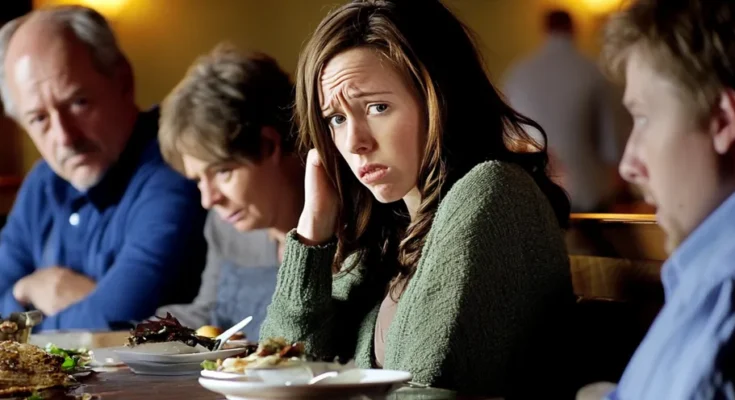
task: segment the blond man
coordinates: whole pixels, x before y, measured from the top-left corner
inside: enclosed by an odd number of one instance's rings
[[[735,359],[732,336],[735,325],[735,289],[735,133],[735,2],[728,0],[639,0],[612,19],[607,27],[603,57],[609,70],[626,81],[624,103],[634,119],[634,126],[619,170],[623,178],[641,188],[648,203],[656,206],[658,223],[667,235],[667,245],[670,255],[662,270],[666,303],[627,367],[616,389],[605,396],[610,399],[692,399],[735,398],[733,382]]]

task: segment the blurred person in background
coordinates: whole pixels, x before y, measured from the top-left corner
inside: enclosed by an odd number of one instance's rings
[[[521,113],[537,121],[547,133],[548,146],[552,163],[552,173],[570,195],[573,212],[603,211],[613,204],[622,188],[622,182],[617,172],[617,164],[621,156],[625,133],[629,123],[620,104],[620,98],[596,65],[581,54],[575,46],[575,28],[571,17],[566,11],[554,10],[547,13],[544,20],[546,40],[543,46],[534,54],[512,67],[506,78],[504,90],[511,105]],[[530,128],[529,132],[539,141],[538,133]]]

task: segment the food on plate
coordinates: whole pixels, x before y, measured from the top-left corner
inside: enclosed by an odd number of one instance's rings
[[[21,343],[26,343],[33,327],[41,322],[43,318],[43,314],[39,311],[31,311],[29,312],[12,313],[6,318],[0,317],[0,341],[9,340]]]
[[[48,353],[65,358],[62,365],[62,370],[67,373],[74,373],[83,370],[90,361],[90,357],[89,352],[85,349],[63,349],[58,347],[51,343],[48,343],[45,349]]]
[[[0,396],[14,395],[33,392],[39,390],[70,384],[74,382],[70,376],[63,371],[64,357],[51,354],[36,346],[12,341],[2,341],[0,345]]]
[[[219,335],[223,333],[223,330],[217,326],[205,325],[196,330],[197,335],[214,339]],[[228,340],[241,340],[245,339],[245,335],[241,332],[239,332],[232,335]]]
[[[202,368],[209,370],[216,370],[225,372],[244,373],[246,369],[267,368],[289,366],[306,361],[306,356],[303,342],[292,343],[283,338],[270,338],[263,341],[250,353],[246,352],[244,357],[234,357],[216,361],[202,362]]]
[[[208,360],[204,360],[201,364],[202,369],[207,370],[216,371],[219,369],[219,365],[218,361]]]
[[[16,333],[19,329],[18,323],[11,321],[6,320],[1,323],[0,324],[0,331],[4,334],[11,334]]]
[[[215,326],[207,325],[205,325],[196,330],[196,334],[203,337],[212,338],[212,339],[216,337],[222,333],[221,329]]]
[[[149,343],[181,342],[192,347],[199,345],[209,350],[213,350],[216,346],[217,342],[211,338],[198,335],[196,331],[190,328],[184,326],[174,317],[168,312],[165,318],[160,317],[140,323],[131,331],[131,335],[128,339],[128,346],[133,347]]]

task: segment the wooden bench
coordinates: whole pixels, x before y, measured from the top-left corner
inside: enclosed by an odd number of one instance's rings
[[[577,214],[572,216],[572,223],[567,235],[567,243],[574,289],[578,299],[574,325],[574,349],[577,360],[580,385],[598,381],[618,381],[625,367],[663,304],[663,290],[660,279],[660,270],[666,255],[663,247],[664,236],[652,215]]]

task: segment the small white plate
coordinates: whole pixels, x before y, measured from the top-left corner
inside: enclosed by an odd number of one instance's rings
[[[131,351],[128,348],[115,350],[115,352],[120,360],[126,364],[143,362],[156,363],[176,364],[183,363],[200,363],[206,360],[212,360],[223,359],[241,354],[247,350],[244,348],[238,348],[223,350],[211,351],[189,354],[156,354]]]
[[[213,379],[201,377],[198,382],[208,390],[224,395],[229,399],[235,400],[244,399],[259,399],[263,400],[303,398],[313,399],[320,398],[344,399],[358,396],[381,397],[388,395],[413,378],[409,372],[371,369],[360,370],[361,379],[355,383],[329,383],[310,385],[302,384],[288,385],[238,380]]]

